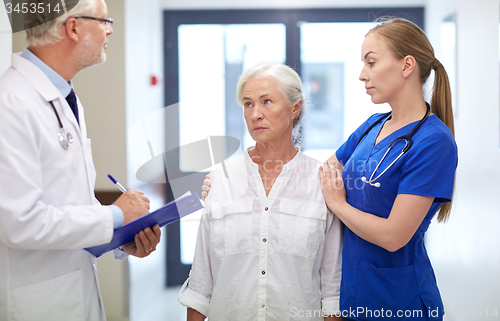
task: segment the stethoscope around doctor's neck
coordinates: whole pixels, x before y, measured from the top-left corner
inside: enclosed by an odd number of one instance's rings
[[[392,141],[384,155],[380,160],[377,165],[375,169],[371,175],[368,181],[365,176],[361,177],[362,181],[375,187],[379,187],[381,186],[380,182],[375,182],[399,159],[412,147],[413,143],[412,136],[421,126],[428,117],[430,113],[430,105],[426,102],[427,109],[426,113],[416,126],[406,135],[401,136]],[[386,157],[395,143],[403,139],[406,143],[401,152],[396,159],[389,164],[378,176],[374,177],[381,164]],[[381,117],[368,128],[363,134],[359,140],[356,146],[357,147],[361,141],[370,131],[374,127],[392,114],[392,112],[388,112]]]
[[[63,149],[68,149],[69,145],[73,143],[75,141],[70,133],[66,133],[59,115],[52,101],[49,101],[49,102],[53,109],[58,121],[59,125],[59,130],[57,136],[58,136],[58,140]]]

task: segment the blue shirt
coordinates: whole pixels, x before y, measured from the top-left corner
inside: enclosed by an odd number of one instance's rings
[[[35,55],[26,47],[19,55],[32,63],[40,69],[49,79],[52,83],[61,93],[63,97],[66,97],[70,92],[73,87],[72,82],[68,82]],[[111,205],[107,207],[112,211],[113,217],[114,227],[115,229],[122,226],[124,222],[124,218],[122,210],[118,206],[114,205]]]
[[[443,306],[433,270],[424,245],[424,234],[441,203],[451,201],[458,158],[456,144],[450,129],[435,115],[431,115],[413,135],[413,144],[409,151],[393,164],[376,182],[380,182],[380,187],[372,186],[362,181],[362,177],[369,179],[390,145],[396,138],[408,134],[419,121],[410,124],[396,131],[375,145],[376,138],[387,119],[378,124],[356,145],[367,128],[383,115],[378,114],[371,117],[355,131],[336,153],[337,158],[344,166],[342,174],[346,188],[346,197],[349,204],[358,209],[384,218],[388,217],[398,194],[409,194],[434,197],[434,202],[423,221],[409,242],[402,248],[394,252],[390,252],[372,243],[365,241],[346,227],[344,233],[342,281],[341,285],[340,310],[357,310],[362,313],[351,314],[347,317],[356,320],[381,320],[381,310],[391,313],[394,320],[439,320],[444,313]],[[376,178],[401,154],[405,141],[397,141],[372,177]],[[405,311],[417,311],[410,317],[404,315]],[[403,311],[403,317],[398,319],[398,311]]]

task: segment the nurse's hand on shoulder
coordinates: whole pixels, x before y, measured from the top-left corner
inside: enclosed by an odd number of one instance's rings
[[[202,187],[202,191],[201,196],[202,194],[202,200],[205,200],[206,196],[207,197],[210,190],[211,184],[211,180],[210,180],[212,173],[211,171],[210,173],[206,175],[206,178],[203,183],[205,184]]]
[[[342,171],[329,162],[325,162],[319,169],[318,173],[321,185],[321,189],[327,206],[334,214],[337,208],[342,204],[346,203],[346,193],[342,176]]]
[[[126,190],[113,204],[117,206],[122,210],[124,217],[124,221],[123,225],[125,225],[136,219],[141,217],[149,212],[150,206],[150,202],[148,198],[141,191],[131,190]]]
[[[158,243],[159,243],[161,235],[161,231],[159,225],[157,224],[151,228],[147,228],[135,235],[134,241],[127,243],[122,246],[123,251],[130,255],[138,257],[145,257],[155,251]]]

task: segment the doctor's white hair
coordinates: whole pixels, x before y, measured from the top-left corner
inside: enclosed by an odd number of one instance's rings
[[[237,99],[239,104],[243,106],[243,89],[246,83],[251,79],[257,76],[264,77],[276,83],[280,91],[285,97],[291,107],[301,101],[301,106],[299,112],[295,118],[293,124],[293,128],[292,137],[295,145],[301,145],[302,139],[300,129],[303,119],[306,114],[306,105],[303,92],[302,82],[297,72],[288,66],[283,64],[273,63],[263,63],[250,68],[244,71],[240,77],[237,86]]]
[[[84,15],[90,16],[94,15],[97,9],[97,0],[79,0],[77,5],[72,9],[61,16],[48,22],[26,30],[28,46],[42,46],[50,44],[55,44],[59,42],[63,39],[62,30],[66,20],[72,17]],[[31,21],[43,19],[38,13],[32,14],[28,12],[22,16],[27,21]]]

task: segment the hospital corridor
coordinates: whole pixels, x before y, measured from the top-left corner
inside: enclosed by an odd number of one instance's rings
[[[500,320],[500,0],[106,0],[107,15],[99,18],[82,15],[74,18],[106,29],[105,62],[78,72],[69,83],[85,108],[74,128],[86,125],[87,147],[92,149],[91,160],[95,167],[95,194],[101,205],[111,205],[123,193],[107,178],[110,173],[127,189],[141,190],[150,200],[150,212],[190,192],[201,197],[205,176],[219,167],[229,180],[232,159],[251,153],[257,136],[247,125],[250,93],[244,91],[245,107],[238,103],[237,84],[243,71],[260,63],[271,62],[288,65],[300,75],[308,110],[299,131],[300,139],[295,142],[298,152],[323,163],[338,150],[345,153],[344,143],[372,114],[391,112],[389,103],[373,104],[367,74],[369,70],[365,37],[378,23],[377,18],[403,18],[422,28],[434,49],[437,64],[442,64],[448,74],[454,118],[454,138],[458,151],[458,164],[455,174],[453,201],[449,219],[443,224],[434,217],[425,233],[423,253],[429,257],[442,301],[444,321]],[[178,301],[178,295],[190,287],[185,283],[191,272],[202,214],[199,210],[161,228],[161,239],[158,245],[144,246],[144,255],[118,260],[107,254],[97,258],[98,284],[107,321],[186,321],[187,309]],[[13,54],[23,52],[28,45],[25,31],[12,32],[10,4],[20,2],[4,0],[0,7],[0,76],[10,68]],[[315,214],[305,214],[307,219],[294,216],[292,222],[312,231],[314,224],[330,224]],[[383,176],[365,175],[362,188],[388,189]],[[436,67],[423,87],[424,100],[431,102]],[[261,247],[279,243],[263,232],[252,239]],[[255,203],[242,203],[233,210],[239,215],[255,210]],[[220,233],[246,228],[226,222],[226,226],[214,224]],[[232,220],[214,201],[215,219]],[[271,278],[265,260],[259,267],[258,277]],[[0,249],[18,247],[0,234]],[[0,321],[8,299],[0,293]],[[305,244],[297,243],[289,253],[296,254]],[[58,129],[53,111],[54,145]],[[6,100],[2,100],[2,83],[0,78],[0,112]],[[16,185],[0,180],[3,190]],[[310,320],[289,315],[281,320]],[[258,311],[267,309],[266,302],[258,302]],[[71,151],[73,138],[60,135],[57,139],[67,138]],[[316,254],[298,254],[302,260]],[[7,132],[0,143],[11,141]],[[278,205],[286,216],[287,205]],[[316,205],[326,213],[327,204]],[[60,0],[67,6],[76,1]],[[421,153],[431,152],[427,144]],[[267,206],[258,210],[268,214]],[[230,191],[236,196],[240,187]],[[440,158],[432,161],[438,167]],[[385,165],[375,170],[384,171]]]

